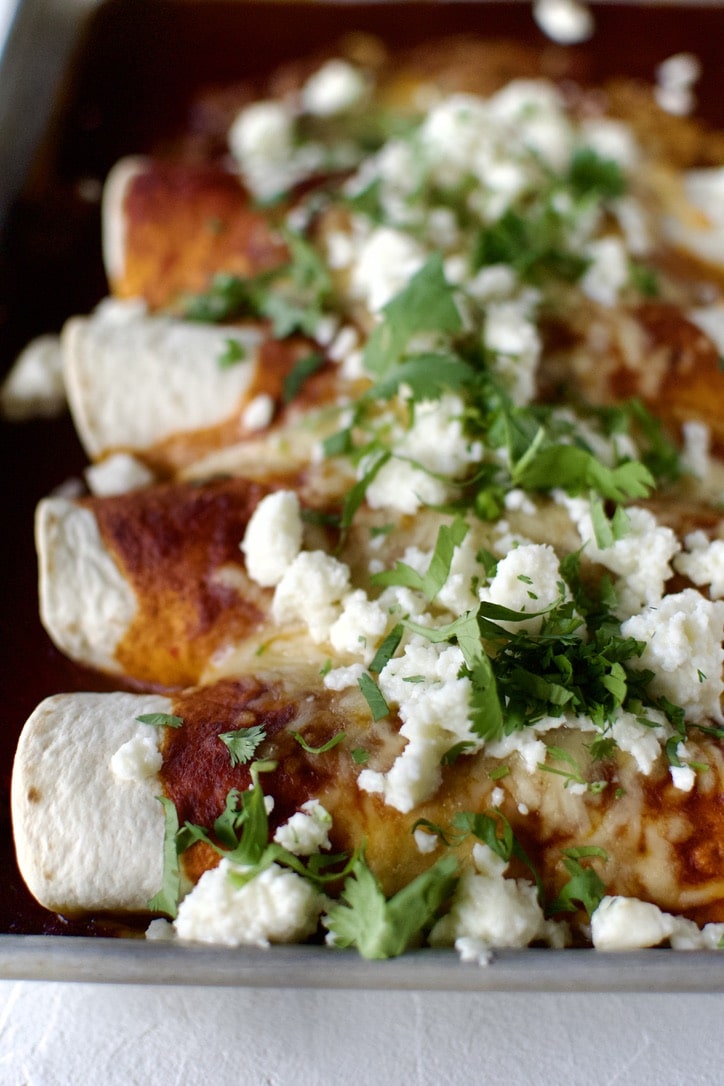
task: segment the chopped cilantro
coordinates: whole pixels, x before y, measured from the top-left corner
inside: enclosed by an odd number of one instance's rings
[[[615,160],[603,157],[591,147],[581,147],[574,155],[569,168],[567,181],[576,196],[582,197],[593,196],[603,199],[615,199],[623,195],[626,190],[626,181],[620,166]]]
[[[402,625],[398,624],[392,630],[383,640],[369,666],[369,670],[375,674],[379,674],[394,655],[402,639],[404,630]]]
[[[333,904],[324,922],[334,938],[334,945],[341,947],[355,946],[364,957],[370,959],[384,959],[401,955],[434,918],[438,910],[451,895],[456,881],[457,860],[452,856],[446,855],[391,898],[387,900],[362,854],[345,883],[340,902]]]
[[[364,355],[364,364],[369,373],[382,377],[387,374],[391,366],[398,362],[412,337],[421,332],[455,333],[461,330],[462,321],[453,297],[453,289],[448,283],[444,274],[442,258],[439,254],[433,254],[426,263],[410,280],[406,287],[391,299],[383,309],[383,319],[368,340]]]
[[[283,384],[283,402],[287,404],[294,400],[309,377],[320,370],[325,364],[324,356],[319,353],[312,353],[301,357],[294,364],[293,369],[285,376]]]
[[[266,732],[264,727],[260,725],[256,725],[246,728],[242,728],[219,734],[218,738],[226,745],[230,753],[232,766],[243,765],[252,759],[258,747],[266,737]]]
[[[176,918],[180,889],[180,881],[177,845],[177,836],[179,827],[177,811],[172,801],[166,797],[157,797],[163,808],[164,816],[163,871],[161,888],[148,902],[148,908],[153,912],[164,913],[172,919]]]
[[[237,364],[245,359],[247,355],[246,348],[239,340],[229,337],[225,341],[225,346],[224,350],[218,359],[218,364],[220,368],[225,369]]]
[[[591,515],[595,539],[598,547],[603,549],[611,547],[616,542],[625,537],[629,528],[629,519],[623,507],[617,506],[612,518],[608,517],[601,500],[594,495],[591,501]]]
[[[340,732],[336,734],[323,744],[317,747],[313,747],[307,743],[302,734],[293,730],[290,734],[306,753],[314,755],[319,755],[327,752],[331,750],[344,740],[345,736],[345,732]]]
[[[372,576],[372,583],[383,586],[400,585],[420,591],[428,601],[432,601],[444,585],[448,578],[455,550],[463,542],[470,528],[462,518],[456,518],[451,525],[440,525],[436,543],[426,574],[422,575],[402,561],[398,561],[393,570],[383,571]]]
[[[379,688],[370,675],[365,673],[359,677],[358,684],[360,689],[368,704],[372,717],[375,722],[388,716],[390,711],[387,703]]]
[[[141,715],[135,718],[138,722],[157,727],[163,727],[178,728],[182,726],[184,722],[182,718],[178,716],[159,712]]]
[[[599,846],[583,846],[579,847],[563,850],[563,864],[570,878],[562,887],[558,895],[548,906],[548,914],[553,915],[560,912],[575,912],[579,907],[583,908],[590,917],[600,903],[606,892],[605,884],[593,868],[580,863],[580,859],[598,858],[604,861],[608,859],[607,853]]]

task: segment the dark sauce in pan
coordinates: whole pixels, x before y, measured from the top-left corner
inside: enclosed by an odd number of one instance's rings
[[[529,3],[415,3],[389,4],[225,3],[214,0],[112,0],[100,6],[87,23],[48,134],[22,194],[11,211],[0,245],[0,374],[5,374],[21,345],[42,332],[59,330],[67,316],[88,311],[106,292],[101,260],[99,192],[104,176],[121,155],[161,148],[187,127],[190,104],[203,87],[260,78],[278,64],[331,44],[347,30],[369,30],[398,48],[444,34],[470,31],[488,37],[506,37],[541,46],[550,69],[595,82],[617,73],[652,81],[657,64],[674,53],[689,51],[699,56],[704,72],[697,86],[698,114],[714,125],[724,127],[724,102],[720,73],[724,9],[616,5],[594,6],[596,33],[591,44],[567,49],[548,42],[534,24]],[[66,920],[42,910],[27,893],[15,865],[9,807],[10,776],[14,751],[22,725],[41,698],[56,692],[117,687],[117,683],[79,669],[56,652],[39,623],[32,513],[39,498],[82,471],[86,461],[68,418],[0,426],[3,504],[0,591],[3,636],[0,705],[0,852],[3,877],[0,895],[1,933],[131,934],[133,929],[110,920]]]

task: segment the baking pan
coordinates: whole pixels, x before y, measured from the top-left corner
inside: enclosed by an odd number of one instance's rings
[[[617,72],[652,79],[657,64],[674,52],[691,51],[701,58],[700,111],[712,123],[724,126],[720,60],[724,14],[716,5],[594,5],[596,32],[591,43],[567,49],[546,41],[536,26],[528,2],[404,2],[371,4],[195,0],[67,0],[18,0],[0,56],[0,373],[6,372],[20,346],[39,333],[59,330],[67,316],[88,311],[105,293],[100,246],[100,190],[107,171],[122,154],[150,151],[183,125],[189,103],[200,85],[258,77],[278,63],[332,41],[351,28],[376,32],[395,45],[466,30],[536,42],[549,51],[551,64],[563,63],[595,80]],[[5,558],[0,599],[4,624],[0,806],[3,885],[0,894],[0,977],[141,983],[515,991],[718,991],[724,989],[724,958],[716,953],[655,950],[618,955],[589,951],[496,951],[486,966],[462,964],[454,952],[424,950],[387,962],[367,962],[352,953],[305,946],[234,950],[161,944],[114,936],[113,922],[69,922],[45,912],[30,899],[15,868],[9,810],[9,786],[13,752],[23,723],[40,699],[54,692],[102,687],[102,681],[70,664],[54,649],[39,624],[32,522],[36,501],[86,466],[69,418],[2,426]]]

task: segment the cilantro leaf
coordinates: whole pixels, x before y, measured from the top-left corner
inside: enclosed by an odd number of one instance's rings
[[[576,196],[581,197],[593,196],[603,199],[615,199],[623,195],[626,190],[626,181],[620,166],[615,160],[603,157],[591,147],[583,147],[576,151],[570,164],[567,181]]]
[[[550,202],[544,200],[523,214],[510,207],[496,222],[481,230],[476,246],[475,263],[478,268],[502,263],[512,265],[522,279],[533,284],[553,276],[566,282],[575,282],[586,272],[589,262],[584,256],[568,248],[566,218],[557,212]]]
[[[147,902],[149,910],[165,914],[172,919],[176,918],[180,889],[180,880],[177,844],[177,835],[179,827],[177,811],[172,801],[165,796],[157,797],[163,808],[164,816],[163,866],[162,885],[158,892]]]
[[[603,549],[611,547],[616,542],[625,537],[629,528],[629,519],[623,507],[617,505],[612,518],[608,517],[601,500],[593,496],[591,502],[591,516],[595,539],[598,547]]]
[[[232,766],[241,765],[251,760],[257,748],[266,737],[266,731],[262,725],[257,725],[246,728],[242,728],[224,733],[220,733],[218,737],[227,747],[230,753]]]
[[[446,281],[441,254],[435,253],[411,279],[405,288],[392,298],[382,310],[383,319],[368,340],[364,354],[364,364],[368,372],[380,376],[385,375],[391,366],[399,360],[412,337],[417,334],[425,332],[458,333],[462,327],[461,317],[453,298],[453,287]]]
[[[580,860],[586,858],[599,858],[605,861],[608,857],[605,851],[597,846],[580,846],[582,847],[563,850],[563,864],[569,875],[568,881],[564,884],[555,900],[551,902],[547,910],[549,915],[561,912],[575,912],[579,907],[583,908],[590,917],[606,894],[606,887],[599,875],[592,867],[581,865]]]
[[[370,673],[378,674],[382,671],[389,661],[394,655],[402,639],[403,633],[403,628],[402,624],[397,624],[381,643],[374,657],[369,666]]]
[[[371,582],[381,586],[400,585],[422,592],[430,603],[442,588],[448,578],[455,550],[463,541],[468,533],[469,527],[463,518],[457,516],[451,525],[440,525],[435,545],[426,574],[420,574],[406,563],[398,561],[393,570],[386,570],[372,576]]]
[[[336,946],[343,947],[355,946],[364,957],[370,959],[384,959],[401,955],[433,919],[440,906],[450,897],[456,882],[457,861],[452,855],[446,855],[387,901],[362,854],[355,863],[351,876],[346,880],[340,902],[332,906],[325,920],[326,926],[333,935]]]
[[[359,677],[358,684],[360,689],[368,704],[372,717],[375,722],[388,716],[390,711],[387,703],[379,688],[369,674],[365,673]]]
[[[292,369],[286,376],[283,383],[283,402],[287,404],[294,400],[309,377],[310,377],[324,366],[325,362],[324,356],[319,353],[312,353],[299,358],[295,363]]]
[[[306,753],[314,755],[319,755],[328,752],[344,740],[345,736],[345,732],[340,732],[331,737],[328,741],[318,747],[314,747],[308,744],[301,733],[293,730],[290,734]]]
[[[374,400],[388,400],[394,396],[402,385],[410,389],[412,399],[419,402],[437,400],[447,391],[460,391],[476,377],[473,368],[465,361],[453,355],[442,353],[415,354],[388,369],[385,377],[365,392],[362,398],[363,402]]]
[[[135,718],[138,722],[158,727],[180,728],[184,722],[182,718],[175,715],[163,713],[151,713],[147,714],[143,714]]]
[[[186,299],[183,313],[184,319],[208,323],[219,323],[233,318],[256,315],[258,306],[255,296],[259,285],[260,279],[243,279],[236,275],[220,272],[213,277],[207,290]]]
[[[268,841],[268,819],[264,793],[259,780],[259,773],[269,772],[277,767],[274,761],[257,761],[250,766],[252,784],[250,788],[242,792],[236,789],[230,790],[226,797],[224,810],[214,823],[214,833],[219,843],[215,841],[204,827],[186,822],[177,835],[178,852],[183,852],[197,841],[202,841],[211,846],[214,850],[234,863],[253,866],[259,863]]]
[[[245,359],[247,355],[246,348],[239,340],[230,337],[225,340],[225,347],[222,353],[218,358],[217,363],[220,369],[227,369],[237,364]]]
[[[629,499],[647,497],[656,483],[645,464],[638,461],[627,461],[614,468],[607,467],[590,452],[577,446],[567,445],[552,445],[529,450],[532,455],[527,455],[511,467],[514,485],[533,490],[549,490],[557,486],[571,493],[576,494],[592,489],[605,498],[621,503]]]

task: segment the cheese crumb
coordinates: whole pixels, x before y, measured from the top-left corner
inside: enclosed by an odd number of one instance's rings
[[[31,341],[18,356],[0,389],[0,408],[7,419],[17,421],[58,416],[66,409],[66,401],[62,365],[62,354],[59,336],[53,335],[42,335]]]
[[[687,720],[694,722],[724,722],[721,705],[724,688],[722,681],[724,622],[724,602],[708,600],[693,588],[664,597],[659,604],[645,609],[638,615],[633,615],[621,625],[623,637],[633,637],[645,643],[641,658],[631,661],[631,666],[651,670],[654,674],[649,688],[655,696],[663,696],[684,709]]]
[[[708,587],[710,596],[714,599],[724,598],[724,539],[709,540],[704,531],[696,531],[685,537],[685,551],[675,557],[674,566],[677,572],[685,576],[695,585]]]
[[[115,777],[122,780],[139,782],[156,775],[161,769],[163,757],[159,749],[157,736],[135,735],[120,747],[111,758],[110,765],[111,770]]]
[[[306,552],[302,551],[288,566],[277,585],[272,604],[272,616],[277,623],[300,622],[305,623],[313,640],[317,645],[329,638],[331,628],[340,615],[343,598],[348,594],[350,571],[347,565],[321,551]]]
[[[155,477],[152,471],[140,460],[128,453],[115,453],[88,467],[84,473],[85,480],[92,494],[96,496],[108,496],[125,493],[142,488],[151,484]]]
[[[303,528],[298,497],[294,491],[281,490],[265,496],[259,503],[249,521],[241,548],[245,556],[247,571],[252,579],[261,586],[270,587],[278,585],[301,549]]]
[[[525,947],[535,940],[556,940],[561,933],[554,934],[556,925],[546,919],[537,899],[536,887],[522,879],[504,878],[507,865],[486,846],[476,846],[473,854],[475,869],[467,869],[460,878],[450,910],[434,927],[430,936],[431,946],[455,945],[460,940],[476,940],[479,947]]]
[[[247,430],[254,432],[266,429],[270,424],[274,416],[275,406],[274,400],[268,393],[260,393],[247,404],[243,411],[241,419],[243,427]]]
[[[330,848],[329,831],[332,825],[332,818],[326,809],[315,798],[303,803],[300,809],[285,823],[278,827],[274,835],[274,841],[296,856],[308,856]]]
[[[656,946],[668,939],[674,930],[674,918],[651,903],[634,898],[619,896],[605,896],[591,916],[591,933],[593,945],[597,950],[614,951],[624,951]]]
[[[321,117],[329,117],[348,111],[362,102],[366,94],[367,86],[364,76],[357,68],[342,59],[332,59],[312,74],[302,88],[301,95],[302,106],[305,112]]]
[[[234,876],[245,876],[250,869],[222,859],[217,867],[205,872],[193,889],[180,903],[174,929],[180,939],[231,946],[251,945],[264,948],[273,943],[287,943],[302,942],[315,932],[325,901],[324,897],[303,877],[274,863],[239,886]]]

